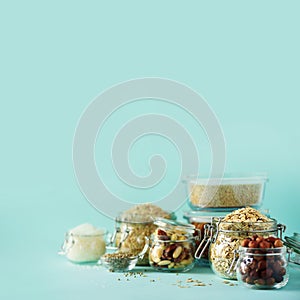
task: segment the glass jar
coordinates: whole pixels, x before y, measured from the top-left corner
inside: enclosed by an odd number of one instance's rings
[[[130,253],[133,255],[138,255],[143,249],[146,243],[146,238],[150,238],[151,234],[154,232],[157,227],[151,222],[134,222],[124,221],[117,218],[116,220],[115,243],[116,247],[118,248],[120,252]],[[141,266],[145,266],[149,265],[148,252],[143,257],[138,259],[137,265]]]
[[[127,211],[122,213],[116,218],[115,223],[115,232],[112,238],[112,241],[119,250],[121,252],[131,253],[133,255],[139,255],[143,250],[146,243],[147,238],[149,239],[154,232],[157,227],[154,223],[155,215],[163,214],[167,218],[174,220],[176,219],[175,213],[157,211],[153,205],[140,205],[137,206],[138,210],[133,213],[128,214]],[[149,266],[148,251],[143,258],[139,258],[137,264],[139,266]],[[146,215],[147,210],[148,214]]]
[[[96,232],[92,234],[76,233],[72,231],[68,231],[65,236],[65,239],[60,251],[59,254],[64,255],[68,258],[67,259],[74,263],[96,263],[105,252],[106,250],[106,244],[105,239],[106,231],[103,229],[101,229]]]
[[[297,265],[300,265],[300,233],[294,233],[293,236],[287,237],[289,236],[285,236],[285,244],[290,250],[291,248],[291,252],[289,256],[289,262],[293,263]]]
[[[203,250],[203,246],[201,245],[200,247],[201,242],[203,239],[204,238],[205,226],[211,224],[211,217],[206,216],[206,217],[197,218],[197,220],[192,221],[191,224],[195,226],[195,232],[194,236],[198,238],[195,241],[197,251],[201,251]],[[209,264],[208,255],[208,246],[203,252],[201,256],[201,259],[198,260],[200,264],[208,265]]]
[[[190,224],[186,224],[169,220],[162,219],[158,219],[153,223],[158,227],[155,231],[150,240],[149,261],[150,265],[156,270],[172,272],[184,272],[192,269],[195,262],[194,258],[195,244],[195,239],[193,235],[195,230],[194,226]]]
[[[204,243],[202,241],[204,240],[205,234],[205,228],[209,225],[211,224],[213,216],[214,217],[220,217],[224,216],[228,213],[227,212],[217,211],[219,212],[214,212],[208,211],[210,212],[198,211],[186,211],[183,216],[186,220],[187,218],[188,223],[194,225],[195,227],[195,231],[194,233],[196,250],[195,254],[195,258],[197,258],[202,251],[204,247]],[[208,251],[209,247],[206,247],[201,255],[201,259],[197,259],[196,261],[199,265],[203,265],[208,266],[209,264],[208,255]]]
[[[269,248],[265,249],[257,248],[252,248],[240,247],[239,252],[239,257],[237,265],[237,278],[239,282],[245,286],[250,288],[261,289],[277,289],[282,287],[286,285],[288,281],[289,277],[287,257],[287,251],[285,246],[278,248]]]
[[[236,279],[236,273],[234,269],[230,270],[231,265],[234,263],[234,252],[239,249],[241,241],[248,237],[251,237],[256,234],[264,237],[275,236],[277,237],[280,231],[280,239],[282,236],[282,231],[285,230],[285,226],[277,223],[276,219],[270,219],[270,221],[262,222],[225,222],[220,218],[213,218],[212,224],[208,230],[205,238],[206,242],[205,246],[209,246],[209,259],[212,270],[219,276],[226,279]]]

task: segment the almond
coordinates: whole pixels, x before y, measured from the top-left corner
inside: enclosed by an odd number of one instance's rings
[[[173,254],[173,258],[175,258],[175,259],[179,257],[179,256],[182,252],[183,248],[180,246],[179,246],[174,250]]]
[[[158,265],[161,266],[166,266],[170,264],[172,262],[168,260],[163,260],[159,262]]]

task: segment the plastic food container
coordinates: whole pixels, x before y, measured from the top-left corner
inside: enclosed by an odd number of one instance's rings
[[[229,174],[221,178],[201,178],[194,176],[189,177],[185,181],[187,185],[187,190],[189,197],[189,205],[194,210],[210,209],[215,210],[231,210],[237,208],[248,206],[257,208],[261,206],[264,194],[265,186],[267,179],[266,175],[239,175]]]

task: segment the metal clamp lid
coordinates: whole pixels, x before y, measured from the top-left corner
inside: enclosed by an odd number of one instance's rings
[[[120,249],[124,241],[128,238],[130,231],[130,229],[126,226],[125,225],[125,230],[122,230],[122,232],[120,227],[116,227],[112,236],[111,237],[107,246],[108,249]],[[113,246],[116,240],[118,234],[120,234],[121,232],[121,236],[120,241],[118,247],[115,247]]]
[[[75,242],[74,238],[72,233],[66,233],[64,242],[63,243],[61,246],[60,250],[58,252],[59,255],[67,255],[71,248],[74,246]]]
[[[234,250],[233,252],[234,256],[233,254],[233,259],[227,271],[225,272],[230,276],[232,276],[235,272],[237,267],[239,256],[236,254],[240,253],[240,250]]]
[[[286,225],[282,224],[277,224],[277,231],[279,232],[279,236],[281,240],[282,238],[282,233],[285,232],[286,228]]]
[[[194,256],[196,259],[200,259],[202,256],[204,252],[212,240],[213,238],[213,226],[209,224],[205,224],[204,227],[204,236],[196,251],[195,252]],[[204,246],[202,245],[204,244]],[[201,249],[201,253],[200,251]],[[203,249],[202,247],[203,246]]]
[[[289,237],[287,236],[285,236],[285,240],[284,244],[287,246],[288,252],[288,261],[294,264],[299,265],[300,265],[300,234],[298,233],[294,233],[294,235]],[[294,254],[292,259],[291,255],[292,253]]]

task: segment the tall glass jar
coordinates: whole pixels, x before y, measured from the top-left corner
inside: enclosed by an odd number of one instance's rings
[[[265,249],[257,248],[252,248],[240,247],[239,252],[239,259],[237,265],[237,277],[239,282],[245,286],[250,288],[259,289],[277,289],[282,287],[286,285],[289,277],[287,257],[287,250],[285,246],[278,248],[269,248]]]
[[[228,279],[236,279],[236,272],[231,267],[235,259],[235,251],[239,249],[242,240],[248,237],[251,237],[256,234],[264,237],[275,236],[282,236],[282,232],[285,228],[285,226],[277,223],[276,219],[268,219],[271,221],[261,222],[226,222],[219,218],[213,218],[210,230],[208,231],[210,235],[207,240],[208,244],[210,241],[209,254],[210,265],[213,271],[220,277]]]
[[[153,223],[158,227],[155,231],[150,240],[149,261],[151,266],[156,270],[172,272],[172,271],[179,272],[184,272],[193,268],[195,260],[194,261],[195,240],[194,236],[195,228],[193,225],[162,219],[158,219]]]

